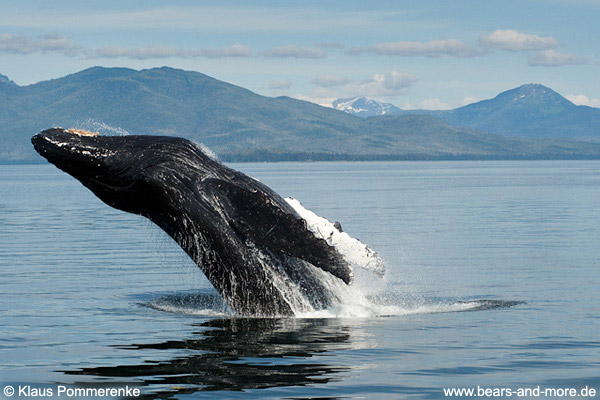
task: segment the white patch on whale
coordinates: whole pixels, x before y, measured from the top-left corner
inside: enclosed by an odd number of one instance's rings
[[[335,248],[352,267],[359,267],[372,272],[381,277],[385,274],[385,264],[378,254],[367,245],[341,231],[330,221],[303,207],[299,201],[290,197],[284,199],[307,223],[307,227],[316,237],[324,239],[329,245]]]

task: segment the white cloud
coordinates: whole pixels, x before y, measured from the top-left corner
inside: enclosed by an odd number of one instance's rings
[[[481,100],[475,97],[468,97],[470,96],[463,98],[460,103],[460,106],[465,106],[479,101]]]
[[[238,43],[218,49],[206,48],[188,50],[166,46],[144,46],[136,48],[126,48],[110,45],[103,46],[94,50],[86,49],[82,46],[69,40],[60,34],[48,34],[34,38],[23,35],[0,34],[0,52],[18,54],[49,53],[57,53],[72,57],[79,56],[106,58],[124,58],[142,60],[147,59],[170,58],[203,58],[248,57],[252,56],[250,48]]]
[[[292,97],[296,98],[295,99],[307,101],[320,105],[320,106],[332,108],[333,107],[332,102],[337,99],[337,97],[333,97],[329,95],[325,97],[319,97],[318,95],[314,96],[313,94],[308,94],[308,95],[300,93]]]
[[[293,97],[303,100],[330,107],[332,102],[337,99],[343,97],[365,97],[378,98],[385,97],[392,98],[402,94],[406,89],[410,87],[417,81],[414,75],[407,73],[395,71],[382,74],[374,74],[372,78],[365,80],[353,80],[336,77],[332,75],[326,75],[322,77],[316,78],[312,81],[318,86],[309,93],[298,94]]]
[[[577,58],[571,53],[560,53],[552,49],[539,52],[534,55],[530,57],[528,61],[530,66],[545,66],[550,67],[572,65],[579,65],[588,63],[586,58]]]
[[[324,43],[319,43],[315,46],[322,48],[331,49],[335,49],[339,50],[345,48],[345,45],[341,43],[337,42],[322,42]]]
[[[111,45],[106,45],[96,50],[94,54],[98,57],[103,58],[125,58],[142,60],[145,59],[174,57],[180,54],[181,50],[166,46],[147,46],[136,48],[124,48]]]
[[[451,108],[450,104],[444,103],[438,98],[429,98],[431,99],[426,99],[421,102],[420,103],[420,107],[421,109],[430,110],[447,110],[451,109]]]
[[[565,96],[566,99],[577,105],[583,105],[593,107],[600,108],[600,99],[594,98],[588,98],[587,96],[583,95],[578,95],[570,94]]]
[[[217,49],[208,48],[187,50],[175,48],[168,46],[145,46],[137,48],[125,48],[110,45],[101,47],[94,52],[95,56],[102,58],[124,58],[140,60],[148,59],[171,58],[216,58],[239,57],[247,57],[251,56],[251,50],[245,46],[238,43],[234,45]]]
[[[235,43],[234,45],[223,47],[219,49],[202,49],[187,51],[193,57],[223,58],[228,57],[247,57],[251,56],[251,52],[250,48],[239,43]]]
[[[417,81],[414,75],[406,73],[395,71],[384,74],[374,74],[371,79],[349,84],[346,89],[354,92],[357,96],[377,97],[380,96],[396,96],[402,93],[406,89],[411,86]]]
[[[291,87],[292,83],[290,80],[273,80],[268,83],[268,88],[271,90],[283,90],[288,89]]]
[[[316,78],[311,82],[318,85],[308,97],[321,99],[330,97],[332,98],[348,96],[385,97],[394,97],[400,95],[406,89],[413,85],[417,81],[413,74],[395,71],[383,74],[374,74],[372,78],[365,80],[351,80],[343,78],[339,78],[332,75],[326,75],[322,77]],[[337,87],[335,95],[329,88]]]
[[[352,81],[350,79],[338,77],[333,75],[326,74],[315,78],[310,82],[321,87],[329,87],[342,86]]]
[[[56,34],[48,34],[34,38],[23,35],[4,34],[0,34],[0,52],[4,52],[16,54],[51,53],[58,53],[70,56],[74,56],[82,54],[84,50],[82,46],[72,42],[63,36]]]
[[[545,50],[554,48],[558,46],[558,41],[552,36],[543,37],[533,34],[528,34],[520,32],[516,30],[496,30],[490,34],[481,37],[480,42],[483,46],[493,48],[498,48],[510,51],[516,51]]]
[[[315,59],[326,58],[327,54],[323,50],[319,49],[314,49],[298,46],[300,45],[288,45],[267,50],[261,53],[263,56],[271,58],[302,58]]]
[[[382,55],[411,56],[421,56],[432,57],[451,56],[463,58],[475,57],[481,55],[481,51],[457,39],[447,39],[445,40],[435,40],[427,42],[414,42],[404,41],[381,43],[365,47],[354,47],[347,50],[346,53],[357,55],[367,53],[372,53]]]
[[[407,101],[404,102],[400,104],[396,103],[395,105],[403,110],[412,110],[417,109],[420,107],[416,107],[411,103]]]

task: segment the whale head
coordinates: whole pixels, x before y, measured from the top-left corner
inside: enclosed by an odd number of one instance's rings
[[[164,193],[171,188],[179,187],[174,180],[201,179],[212,174],[216,161],[199,146],[185,139],[172,137],[139,135],[123,136],[105,136],[74,129],[51,128],[40,133],[31,138],[36,151],[54,165],[77,179],[108,205],[124,211],[151,217],[152,203],[173,199],[172,193]],[[164,211],[166,204],[154,204]]]

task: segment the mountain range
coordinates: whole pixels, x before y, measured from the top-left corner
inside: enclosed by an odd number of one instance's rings
[[[546,137],[561,137],[587,141],[600,142],[600,109],[586,106],[577,106],[548,87],[538,84],[527,84],[498,94],[495,98],[477,102],[451,110],[403,110],[390,104],[367,98],[339,99],[333,102],[334,108],[362,117],[382,115],[395,115],[418,114],[431,115],[453,125],[481,130],[489,133],[537,138]]]
[[[125,68],[95,67],[60,78],[24,86],[17,85],[4,76],[0,80],[0,162],[30,162],[40,160],[33,150],[29,140],[33,134],[52,126],[75,127],[115,134],[177,135],[202,143],[226,161],[330,160],[476,159],[600,158],[600,145],[568,139],[536,139],[489,134],[477,129],[458,127],[435,113],[403,112],[399,114],[363,118],[330,108],[287,97],[265,97],[240,87],[220,81],[200,73],[163,67],[139,71]]]

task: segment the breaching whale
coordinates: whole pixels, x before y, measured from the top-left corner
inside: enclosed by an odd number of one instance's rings
[[[351,262],[343,252],[349,242],[355,249],[358,242],[359,257],[368,258],[366,264],[373,264],[381,272],[382,262],[370,248],[354,239],[356,243],[340,240],[343,246],[336,248],[336,240],[344,235],[338,225],[324,233],[321,225],[312,226],[298,213],[310,213],[293,200],[287,201],[261,182],[220,163],[199,145],[182,138],[149,135],[105,136],[73,129],[51,128],[36,135],[31,139],[36,151],[54,165],[76,178],[105,203],[117,209],[147,217],[175,240],[200,268],[208,279],[235,313],[243,315],[292,315],[297,312],[324,309],[338,301],[335,286],[352,284],[353,274]]]

